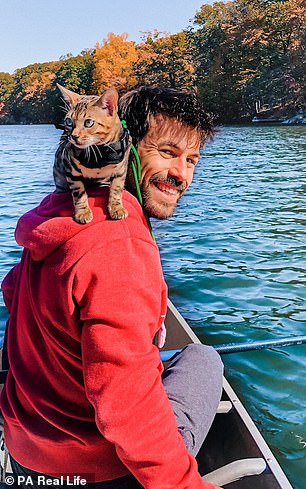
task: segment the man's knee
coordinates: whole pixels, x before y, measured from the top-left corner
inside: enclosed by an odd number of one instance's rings
[[[173,391],[177,393],[180,391],[192,397],[199,395],[206,397],[204,392],[213,391],[215,397],[221,396],[223,380],[223,365],[219,354],[211,347],[201,344],[189,344],[178,354],[174,358],[170,364],[162,374],[163,382],[168,394]]]
[[[199,369],[203,370],[203,373],[211,372],[218,376],[222,377],[223,373],[223,364],[220,356],[213,347],[201,344],[190,344],[183,350],[182,354],[186,357],[187,362],[195,366]]]

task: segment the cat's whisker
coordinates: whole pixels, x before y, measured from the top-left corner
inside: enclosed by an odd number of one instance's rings
[[[112,148],[110,144],[104,143],[105,147],[106,146],[114,152],[115,152],[117,151],[113,148]]]
[[[101,159],[102,159],[102,156],[100,151],[98,145],[94,144],[96,145],[92,145],[95,146],[99,154]]]
[[[61,97],[62,102],[63,101],[65,108],[65,109],[67,112],[70,108],[69,104],[67,103],[65,99]]]
[[[93,153],[95,157],[96,163],[98,163],[98,161],[95,150],[94,149],[94,145],[90,146],[92,147]]]
[[[66,145],[65,145],[62,155],[62,157],[66,156],[66,159],[69,161],[67,162],[71,162],[71,156],[69,151],[68,150]]]

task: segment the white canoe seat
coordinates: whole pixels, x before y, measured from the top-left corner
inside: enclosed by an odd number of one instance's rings
[[[264,472],[267,466],[266,461],[262,458],[250,458],[248,459],[243,459],[235,461],[220,468],[205,475],[203,478],[206,482],[209,482],[215,485],[222,486],[231,483],[248,476],[258,475]]]
[[[233,407],[231,401],[220,401],[219,405],[217,409],[217,414],[224,414],[229,412],[232,408]]]

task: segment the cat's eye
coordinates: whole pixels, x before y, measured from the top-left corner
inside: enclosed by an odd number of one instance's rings
[[[95,121],[92,119],[86,119],[84,122],[84,127],[89,128],[93,126]]]
[[[73,122],[71,118],[67,117],[64,121],[65,126],[69,129],[71,129],[73,126]]]

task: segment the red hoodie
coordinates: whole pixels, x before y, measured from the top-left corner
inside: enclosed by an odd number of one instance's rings
[[[1,406],[5,423],[5,440],[11,454],[21,464],[30,469],[52,475],[66,474],[81,475],[89,482],[115,479],[132,472],[146,489],[208,489],[214,486],[203,482],[198,472],[195,459],[189,454],[178,431],[174,415],[161,381],[162,366],[160,362],[158,349],[152,344],[153,337],[161,326],[166,310],[167,296],[158,249],[152,239],[140,206],[131,194],[124,192],[124,205],[130,214],[127,219],[116,221],[109,220],[107,213],[108,189],[96,189],[90,193],[89,204],[93,212],[94,220],[86,225],[77,224],[72,218],[73,208],[70,194],[52,194],[46,197],[38,207],[27,213],[19,220],[16,230],[16,240],[24,249],[21,262],[5,278],[2,285],[5,302],[10,313],[8,344],[10,370],[1,398]]]

